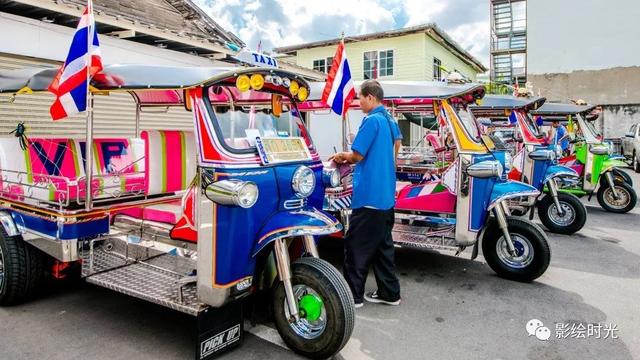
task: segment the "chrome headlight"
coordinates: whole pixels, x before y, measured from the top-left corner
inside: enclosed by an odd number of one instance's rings
[[[478,163],[468,166],[467,171],[468,175],[472,177],[481,178],[500,177],[503,172],[503,168],[502,164],[498,161],[490,161],[482,161]]]
[[[337,169],[333,168],[334,169],[329,169],[325,168],[324,170],[323,168],[323,182],[326,187],[338,187],[340,184],[340,173]]]
[[[293,175],[292,182],[292,187],[293,189],[299,197],[307,197],[311,195],[315,187],[316,183],[315,175],[311,169],[305,166],[299,166],[295,171]]]
[[[533,151],[529,153],[529,157],[533,160],[540,161],[548,161],[555,160],[557,155],[557,153],[552,150],[548,149],[539,149]]]
[[[259,195],[258,187],[255,183],[248,181],[232,180],[223,180],[215,182],[207,186],[205,194],[210,200],[218,204],[224,205],[237,206],[244,208],[251,208],[256,202]]]
[[[598,145],[592,145],[590,148],[590,152],[594,154],[595,155],[608,155],[609,153],[609,148],[608,146]]]

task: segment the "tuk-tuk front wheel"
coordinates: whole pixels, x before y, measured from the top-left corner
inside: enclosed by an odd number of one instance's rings
[[[6,306],[11,305],[16,305],[25,302],[39,289],[44,278],[43,259],[42,253],[38,250],[30,245],[25,243],[21,236],[8,236],[4,228],[0,225],[0,305]]]
[[[576,196],[572,194],[559,192],[558,195],[558,201],[563,212],[559,212],[552,195],[545,195],[538,203],[538,213],[541,221],[550,232],[569,235],[579,231],[585,224],[587,216],[586,208]]]
[[[541,276],[546,270],[550,262],[551,253],[546,236],[538,226],[528,220],[509,216],[507,220],[508,231],[512,239],[516,254],[510,253],[506,239],[502,230],[495,219],[489,223],[482,240],[482,247],[483,255],[489,266],[500,276],[507,279],[523,282],[529,282]]]
[[[320,359],[331,357],[340,351],[348,341],[352,333],[355,321],[354,301],[350,289],[341,274],[330,263],[318,258],[307,257],[299,259],[292,264],[292,276],[291,280],[295,299],[298,303],[299,313],[299,321],[292,320],[287,303],[284,285],[280,281],[274,290],[273,297],[274,321],[277,329],[284,341],[293,351],[309,358]]]
[[[633,209],[636,205],[637,200],[637,196],[634,189],[626,182],[615,181],[614,184],[616,194],[614,195],[613,189],[605,183],[600,185],[597,194],[597,199],[602,208],[609,212],[618,213],[626,213]]]

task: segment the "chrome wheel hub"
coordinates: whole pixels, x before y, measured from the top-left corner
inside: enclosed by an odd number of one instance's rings
[[[310,340],[317,338],[325,331],[327,323],[327,316],[325,306],[322,304],[320,314],[315,320],[310,320],[303,316],[297,321],[290,322],[290,326],[297,335],[305,339]],[[309,295],[320,297],[320,296],[316,291],[304,284],[293,285],[293,291],[296,301],[299,302],[304,296]],[[286,318],[291,319],[292,317],[289,310],[286,299],[285,299],[283,303]]]
[[[622,209],[629,205],[631,198],[629,193],[623,188],[619,186],[615,186],[615,192],[618,198],[619,199],[615,199],[613,190],[610,187],[605,190],[604,195],[604,200],[613,208]]]
[[[524,268],[531,264],[534,258],[534,251],[530,242],[527,238],[517,234],[510,234],[516,252],[515,256],[510,253],[506,240],[504,236],[501,237],[496,244],[496,251],[499,259],[506,265],[512,268],[517,268],[519,269]]]
[[[575,221],[576,215],[573,207],[566,203],[561,201],[560,206],[563,211],[562,216],[559,212],[555,204],[552,204],[548,209],[548,216],[551,221],[557,225],[562,226],[567,226],[571,224]]]

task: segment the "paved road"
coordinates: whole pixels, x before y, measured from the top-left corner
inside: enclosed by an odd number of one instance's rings
[[[342,359],[421,359],[436,358],[459,359],[576,359],[592,358],[623,359],[640,358],[640,235],[640,207],[625,215],[608,214],[600,210],[595,199],[588,204],[589,220],[585,229],[575,236],[549,235],[552,251],[552,263],[548,271],[533,284],[524,284],[498,279],[481,259],[474,261],[428,252],[398,250],[397,259],[403,293],[403,305],[394,308],[367,304],[357,311],[356,329],[350,342],[338,357]],[[195,338],[193,318],[89,285],[77,288],[53,287],[42,297],[26,305],[0,309],[0,359],[192,359]],[[249,334],[243,347],[228,354],[224,359],[298,358],[274,342],[278,339],[268,327],[251,329],[261,337]],[[587,323],[617,326],[618,339],[556,339],[554,323]],[[533,317],[540,320],[553,331],[551,340],[544,342],[528,336],[524,324]],[[326,240],[321,247],[322,256],[339,266],[342,250],[340,242]],[[640,177],[633,174],[635,183],[640,184]],[[367,288],[375,287],[371,277]]]

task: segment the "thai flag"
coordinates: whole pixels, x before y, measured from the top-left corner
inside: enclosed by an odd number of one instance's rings
[[[355,89],[351,75],[343,41],[341,41],[338,46],[326,83],[321,99],[323,103],[329,106],[337,114],[345,116],[349,106],[355,97]]]
[[[73,38],[66,60],[47,89],[57,96],[49,111],[54,121],[86,110],[88,87],[88,80],[103,69],[98,37],[95,26],[92,1],[89,0],[80,20]]]

